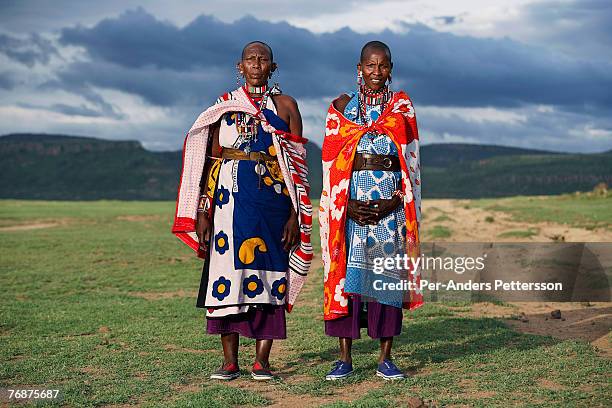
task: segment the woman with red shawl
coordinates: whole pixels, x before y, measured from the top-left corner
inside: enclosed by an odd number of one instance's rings
[[[419,271],[410,261],[378,272],[375,267],[385,258],[417,259],[419,253],[420,185],[419,139],[414,109],[410,98],[404,91],[392,91],[390,87],[393,64],[389,47],[380,41],[371,41],[363,47],[358,68],[358,90],[335,99],[329,108],[326,123],[326,134],[323,146],[323,186],[319,216],[324,275],[324,307],[325,329],[327,335],[339,338],[340,356],[325,379],[334,380],[344,378],[353,373],[351,352],[352,340],[360,337],[360,327],[367,327],[369,337],[380,340],[381,349],[376,374],[385,379],[398,379],[406,377],[391,361],[392,338],[402,332],[402,308],[415,309],[423,304]],[[407,290],[389,290],[389,284],[393,284]]]

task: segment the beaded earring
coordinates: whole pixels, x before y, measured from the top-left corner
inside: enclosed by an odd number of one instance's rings
[[[241,87],[242,85],[241,75],[243,75],[243,74],[242,70],[241,72],[238,66],[236,68],[236,81],[237,87]]]
[[[357,78],[357,82],[358,86],[361,86],[363,81],[363,77],[361,71],[358,71]]]

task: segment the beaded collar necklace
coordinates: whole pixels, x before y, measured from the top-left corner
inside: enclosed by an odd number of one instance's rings
[[[367,106],[375,106],[380,105],[380,113],[384,112],[387,104],[391,98],[392,94],[392,90],[391,92],[386,85],[382,88],[380,90],[374,91],[368,88],[362,84],[359,89],[358,99],[359,105],[359,109],[360,115],[364,123],[367,123]]]
[[[250,96],[254,99],[257,98],[261,98],[266,92],[268,88],[267,89],[267,84],[265,84],[261,86],[252,86],[247,84],[246,86],[246,90]]]

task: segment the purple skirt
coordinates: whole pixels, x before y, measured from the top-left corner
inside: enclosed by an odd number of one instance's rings
[[[222,334],[237,333],[242,336],[255,339],[286,339],[286,330],[285,309],[284,305],[267,305],[262,308],[251,308],[248,312],[216,318],[207,318],[207,334]]]
[[[397,336],[401,333],[403,313],[401,308],[385,305],[373,301],[367,302],[367,318],[361,318],[360,313],[362,305],[361,299],[359,295],[352,295],[349,305],[349,315],[341,318],[325,321],[325,334],[334,337],[345,337],[355,339],[361,338],[360,328],[367,327],[368,336],[374,339]]]

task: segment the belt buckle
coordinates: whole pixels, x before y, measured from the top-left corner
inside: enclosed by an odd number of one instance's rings
[[[389,158],[387,157],[383,159],[383,165],[386,169],[390,169],[392,166],[392,160]]]

